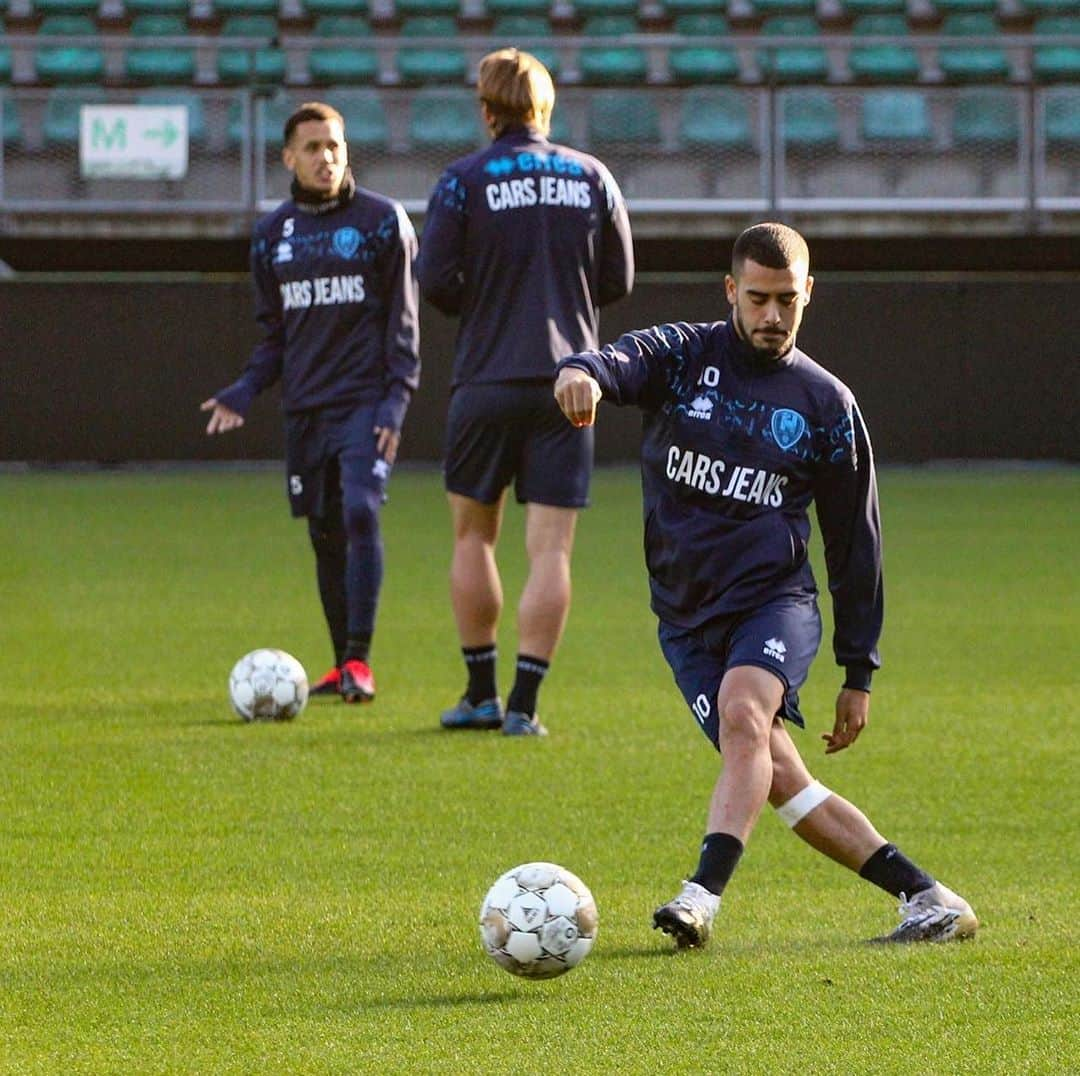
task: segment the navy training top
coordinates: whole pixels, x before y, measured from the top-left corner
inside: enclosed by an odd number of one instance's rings
[[[411,395],[419,384],[419,294],[414,272],[417,243],[415,232],[402,206],[387,197],[348,185],[341,198],[327,207],[289,200],[256,223],[251,250],[251,266],[256,298],[256,316],[263,334],[238,381],[215,395],[219,402],[244,415],[256,395],[281,378],[283,411],[291,413],[342,405],[377,404],[376,426],[400,430]]]
[[[626,334],[605,348],[567,357],[558,365],[584,368],[599,383],[605,400],[643,409],[641,460],[646,555],[653,611],[664,621],[691,630],[714,618],[751,610],[775,598],[817,595],[808,555],[810,502],[814,501],[823,541],[835,622],[833,644],[837,662],[847,670],[845,686],[868,690],[873,670],[881,666],[877,649],[883,618],[880,518],[871,445],[851,390],[796,347],[775,360],[762,360],[740,339],[729,322],[668,324]]]
[[[486,148],[455,162],[442,174],[430,198],[416,269],[424,296],[443,313],[461,316],[451,384],[553,378],[555,362],[568,353],[598,347],[598,309],[631,292],[635,270],[628,214],[620,190],[604,164],[589,155],[548,141],[533,128],[518,126],[506,131]]]

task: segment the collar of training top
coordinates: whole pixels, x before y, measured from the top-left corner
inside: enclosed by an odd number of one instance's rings
[[[302,212],[318,215],[330,212],[349,203],[355,194],[356,184],[350,168],[346,167],[342,183],[337,195],[331,198],[325,198],[319,192],[315,192],[301,186],[295,176],[291,185],[291,198]]]
[[[544,142],[548,140],[535,127],[525,124],[511,124],[502,130],[499,136],[492,141],[494,145],[502,142],[519,140],[524,137],[534,141]]]
[[[785,353],[773,358],[764,357],[757,353],[750,343],[739,336],[734,324],[734,316],[730,316],[725,325],[725,331],[727,335],[730,352],[738,366],[754,374],[764,374],[794,365],[796,354],[795,342]]]

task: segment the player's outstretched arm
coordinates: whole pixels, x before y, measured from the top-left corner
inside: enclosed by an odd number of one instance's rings
[[[215,396],[200,404],[200,411],[212,411],[205,432],[209,435],[228,432],[243,426],[245,420],[242,415],[218,401]]]
[[[595,422],[597,405],[602,395],[599,383],[584,370],[578,367],[567,366],[560,371],[556,380],[554,391],[556,400],[567,419],[576,427],[592,426]]]
[[[822,733],[822,739],[826,741],[826,754],[836,753],[853,744],[867,723],[870,697],[869,692],[848,688],[842,688],[837,698],[835,723],[832,733]]]

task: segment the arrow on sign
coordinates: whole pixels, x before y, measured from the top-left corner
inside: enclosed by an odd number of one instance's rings
[[[160,139],[162,147],[166,148],[176,141],[179,135],[178,128],[167,119],[163,124],[161,128],[153,129],[149,129],[145,131],[144,137],[148,139]]]

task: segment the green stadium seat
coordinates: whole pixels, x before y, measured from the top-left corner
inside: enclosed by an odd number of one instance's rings
[[[220,48],[217,57],[217,69],[219,81],[228,84],[267,83],[277,84],[284,81],[286,72],[285,56],[281,49],[276,47],[252,48]],[[264,38],[268,43],[276,40],[278,29],[277,20],[271,16],[259,15],[240,15],[227,18],[221,28],[219,37],[223,39],[234,38]]]
[[[133,83],[168,85],[192,82],[196,73],[194,49],[156,43],[148,46],[139,46],[126,50],[124,57],[124,70],[126,78]],[[188,33],[185,21],[177,15],[140,15],[131,24],[131,35],[138,38],[185,37]]]
[[[164,14],[180,16],[186,19],[188,17],[190,5],[189,0],[125,0],[124,7],[125,13],[132,18],[142,15],[151,14]]]
[[[313,81],[320,84],[366,84],[375,82],[378,75],[378,58],[374,48],[357,47],[356,40],[373,40],[372,29],[364,16],[324,16],[317,21],[314,32],[316,37],[334,41],[334,45],[312,48],[308,58],[308,69]]]
[[[827,91],[809,89],[785,93],[782,99],[781,127],[784,144],[793,149],[813,149],[838,146],[840,139],[840,131],[838,110],[834,96]]]
[[[994,13],[998,6],[998,0],[933,0],[933,7],[945,16],[956,13],[971,13],[975,12]]]
[[[282,147],[284,141],[283,132],[284,124],[295,107],[295,102],[282,92],[271,97],[256,100],[253,105],[252,124],[260,131],[266,149],[276,152]],[[230,103],[227,119],[227,135],[229,143],[234,146],[242,144],[245,136],[245,129],[242,99],[235,99]]]
[[[46,17],[60,15],[83,15],[91,17],[96,16],[99,5],[99,0],[33,0],[31,7],[34,14],[41,17]]]
[[[939,64],[946,80],[953,83],[998,81],[1008,79],[1010,72],[1009,61],[1003,49],[992,45],[962,46],[954,44],[943,46],[939,54]],[[940,28],[940,35],[973,36],[996,36],[1000,33],[993,15],[985,12],[949,14],[943,21]]]
[[[840,0],[840,6],[846,16],[852,18],[868,15],[896,14],[901,15],[906,15],[906,0]]]
[[[84,84],[100,80],[104,73],[104,55],[101,49],[92,45],[57,45],[59,46],[37,48],[34,59],[36,75],[40,82],[58,84]],[[38,38],[66,35],[95,35],[94,21],[87,16],[73,16],[58,15],[45,18],[38,29]]]
[[[141,92],[137,97],[137,104],[154,105],[181,105],[187,107],[188,117],[188,143],[193,146],[204,146],[208,137],[208,129],[203,99],[201,95],[194,91],[181,88],[158,88]]]
[[[370,13],[368,0],[303,0],[303,7],[306,14],[316,19],[326,16],[366,16]]]
[[[629,16],[636,21],[638,10],[638,0],[574,0],[574,11],[577,16],[586,20],[603,16]]]
[[[1059,88],[1047,92],[1045,103],[1045,136],[1048,144],[1055,147],[1062,146],[1075,150],[1080,149],[1080,87]]]
[[[816,0],[752,0],[752,6],[755,15],[766,19],[783,15],[803,15],[816,18]]]
[[[738,78],[740,71],[738,57],[733,49],[703,44],[696,44],[684,47],[673,47],[669,54],[669,72],[674,81],[692,84],[730,82]],[[711,36],[726,36],[728,31],[726,19],[721,15],[702,13],[677,16],[673,28],[675,32],[694,40]]]
[[[637,85],[647,81],[648,67],[645,52],[638,46],[610,45],[593,45],[581,47],[579,61],[582,79],[586,83],[604,85]],[[638,26],[635,17],[625,15],[600,15],[587,19],[581,34],[586,37],[605,38],[638,33]]]
[[[688,91],[683,100],[680,116],[679,134],[681,142],[687,147],[713,150],[726,149],[750,150],[754,144],[747,96],[739,91],[722,89],[703,89]]]
[[[2,110],[2,141],[4,146],[11,146],[18,145],[22,140],[22,128],[19,113],[17,109],[15,100],[10,98],[0,98],[0,110]]]
[[[920,74],[919,57],[913,48],[904,45],[883,43],[853,46],[847,58],[853,81],[867,83],[905,83],[918,81]],[[906,17],[898,14],[862,15],[853,25],[853,34],[860,36],[907,36],[909,32]]]
[[[989,90],[962,90],[955,99],[952,118],[953,137],[958,145],[970,145],[1017,144],[1020,136],[1019,102],[1015,95],[1007,91]]]
[[[561,60],[558,50],[553,47],[537,46],[524,43],[530,38],[551,38],[551,28],[546,16],[523,14],[511,14],[497,18],[491,32],[492,47],[520,47],[531,53],[546,67],[553,77],[558,75],[561,68]]]
[[[85,104],[106,104],[106,92],[101,86],[65,86],[52,91],[47,101],[42,122],[42,135],[45,146],[72,146],[78,144],[80,135],[80,109]]]
[[[1021,0],[1021,5],[1025,12],[1036,17],[1055,15],[1075,15],[1077,11],[1077,0]]]
[[[826,81],[829,73],[828,61],[825,49],[820,46],[804,46],[787,45],[761,50],[758,59],[762,74],[771,81],[783,83],[804,83]],[[782,36],[808,38],[816,38],[821,35],[818,25],[814,17],[797,15],[774,18],[767,21],[762,29],[765,36]]]
[[[420,16],[445,16],[454,17],[459,13],[460,5],[459,0],[395,0],[395,12],[399,18],[410,18]]]
[[[344,118],[346,139],[351,146],[359,146],[362,151],[372,149],[385,149],[389,143],[390,135],[384,104],[376,90],[360,90],[339,92],[333,95],[333,104]]]
[[[559,107],[557,103],[551,119],[549,139],[553,142],[569,145],[572,141],[572,132],[569,122],[566,117],[566,110]]]
[[[411,84],[464,82],[467,65],[464,51],[459,47],[440,46],[407,47],[399,50],[396,60],[398,75],[403,82]],[[430,37],[450,41],[456,40],[458,31],[455,19],[449,16],[426,16],[406,20],[401,29],[401,37]]]
[[[665,11],[673,17],[696,15],[724,15],[727,11],[728,5],[727,0],[668,0],[664,4]]]
[[[506,16],[540,16],[547,20],[551,5],[550,0],[487,0],[486,7],[487,12],[497,19]]]
[[[905,89],[901,90],[868,90],[862,95],[861,130],[864,138],[871,143],[891,143],[899,145],[914,145],[930,143],[934,137],[928,100],[922,91]]]
[[[1080,44],[1063,44],[1036,45],[1032,62],[1034,78],[1042,82],[1080,82]],[[1080,36],[1080,14],[1045,16],[1038,18],[1033,27],[1033,32],[1040,35],[1055,36],[1070,34]]]
[[[10,82],[12,73],[12,62],[11,51],[9,47],[0,47],[0,82]]]
[[[661,135],[659,115],[654,97],[645,91],[599,91],[589,97],[588,112],[588,125],[590,141],[599,144],[632,144],[638,146],[659,146]]]
[[[231,16],[246,15],[264,15],[277,16],[279,7],[279,0],[214,0],[213,6],[215,14],[223,19]]]
[[[410,109],[409,130],[411,141],[415,146],[426,149],[461,150],[482,145],[484,137],[480,121],[477,100],[471,92],[465,91],[428,89],[415,94]]]

